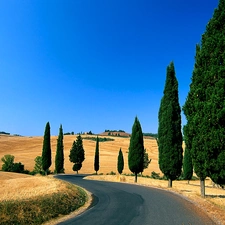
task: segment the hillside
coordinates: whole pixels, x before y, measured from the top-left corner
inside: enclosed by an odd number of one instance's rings
[[[0,158],[7,154],[15,155],[15,162],[20,162],[24,164],[26,169],[32,171],[34,167],[34,160],[36,156],[40,156],[42,152],[43,137],[31,137],[9,136],[0,136]],[[118,152],[121,147],[123,152],[125,162],[124,173],[131,173],[127,165],[128,157],[129,138],[126,138],[114,136],[109,136],[114,139],[114,141],[100,142],[100,168],[99,173],[104,173],[117,172],[117,160]],[[81,169],[79,173],[91,174],[94,173],[94,165],[95,141],[84,139],[83,143],[85,151],[85,160]],[[152,160],[150,164],[148,169],[145,170],[143,174],[147,175],[151,175],[151,172],[154,171],[160,173],[158,165],[158,153],[157,144],[154,139],[144,139],[144,144],[149,156]],[[73,164],[69,160],[69,156],[73,141],[77,139],[75,135],[64,135],[64,146],[65,168],[65,173],[75,173],[72,169]],[[51,136],[52,160],[52,165],[49,169],[54,172],[55,164],[55,154],[56,150],[57,136]],[[0,161],[0,169],[2,165],[2,161]],[[87,135],[82,135],[83,137],[87,137]],[[109,137],[108,135],[104,137]]]

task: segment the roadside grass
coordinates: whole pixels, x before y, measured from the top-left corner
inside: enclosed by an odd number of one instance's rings
[[[54,218],[60,217],[60,216],[69,214],[80,207],[84,205],[87,200],[86,192],[82,189],[71,184],[67,184],[65,189],[58,192],[41,196],[38,196],[26,199],[18,200],[5,200],[0,202],[0,225],[17,224],[41,224]]]

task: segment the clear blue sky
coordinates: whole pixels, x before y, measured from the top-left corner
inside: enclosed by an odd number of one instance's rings
[[[187,1],[179,0],[38,0],[0,0],[0,88],[1,92],[0,111],[0,131],[29,136],[43,135],[46,123],[50,121],[51,135],[58,135],[59,126],[62,124],[64,132],[80,132],[91,131],[98,134],[106,129],[121,129],[130,133],[136,114],[141,122],[143,132],[157,133],[158,127],[158,111],[164,88],[166,75],[166,68],[170,62],[174,61],[179,87],[179,95],[180,105],[183,106],[188,93],[194,64],[195,48],[196,44],[200,42],[206,26],[218,4],[218,0],[191,0]],[[185,125],[185,118],[182,114],[182,124]]]

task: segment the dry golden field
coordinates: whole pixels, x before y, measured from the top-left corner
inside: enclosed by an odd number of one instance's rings
[[[32,171],[35,163],[34,160],[36,156],[41,156],[42,153],[43,137],[28,137],[6,136],[2,135],[0,138],[0,160],[5,154],[10,154],[15,156],[15,162],[20,162],[25,165],[25,169]],[[128,168],[127,162],[128,156],[129,138],[115,137],[109,137],[114,139],[114,141],[100,142],[99,144],[100,164],[100,168],[98,173],[104,173],[117,172],[117,159],[120,147],[122,148],[125,164],[123,173],[131,173]],[[84,139],[83,144],[85,152],[85,160],[81,169],[79,173],[91,174],[95,172],[94,169],[94,160],[95,148],[96,142],[94,141]],[[144,141],[145,147],[149,155],[152,160],[150,164],[148,169],[145,170],[143,174],[150,175],[152,171],[160,173],[158,165],[158,155],[157,144],[154,139],[145,139]],[[72,169],[73,164],[69,160],[70,149],[71,149],[74,140],[76,140],[76,135],[64,135],[64,143],[65,173],[75,173]],[[55,156],[57,140],[57,136],[51,136],[52,161],[52,165],[49,169],[54,172]],[[0,169],[2,165],[2,161],[0,161]],[[82,137],[86,137],[84,134]]]
[[[66,185],[65,183],[61,181],[56,179],[52,179],[52,177],[48,176],[49,177],[37,176],[32,176],[23,174],[6,172],[0,172],[0,183],[1,181],[0,190],[0,201],[11,200],[19,200],[26,199],[38,196],[50,194],[65,190],[66,189]]]
[[[170,190],[180,194],[189,199],[212,217],[218,221],[218,224],[225,224],[225,190],[213,186],[211,181],[207,178],[206,183],[206,198],[204,199],[200,197],[200,192],[199,181],[191,181],[189,185],[186,181],[174,181],[173,186]],[[46,189],[52,192],[58,191],[56,183],[51,184],[51,183],[48,177],[43,179],[37,176],[33,177],[21,174],[6,173],[0,172],[0,194],[1,192],[0,199],[9,199],[15,197],[29,196],[29,190],[35,190],[36,195],[41,195]],[[6,154],[11,154],[15,156],[15,162],[20,162],[24,164],[26,169],[33,170],[34,166],[34,160],[36,156],[41,155],[42,151],[42,147],[43,137],[24,137],[0,136],[0,159]],[[106,174],[112,171],[117,172],[117,158],[120,147],[122,149],[124,156],[125,164],[124,173],[130,174],[127,163],[127,154],[129,143],[129,138],[115,137],[109,137],[115,139],[114,141],[100,142],[100,169],[98,173]],[[91,174],[95,172],[94,169],[94,165],[95,141],[83,140],[85,152],[85,160],[82,168],[79,173]],[[144,144],[149,156],[152,160],[148,169],[145,170],[144,175],[151,175],[152,170],[160,174],[160,171],[158,165],[158,153],[157,144],[154,139],[145,139]],[[72,144],[76,137],[76,136],[69,135],[64,137],[65,172],[70,174],[73,173],[72,169],[72,164],[69,160],[69,155]],[[160,188],[168,190],[167,181],[138,177],[138,184]],[[87,177],[87,179],[96,179],[125,182],[133,183],[135,177],[119,176],[107,176],[95,176]],[[54,171],[54,161],[57,137],[51,137],[52,155],[52,162],[51,171]],[[2,166],[2,162],[0,162],[0,167]]]

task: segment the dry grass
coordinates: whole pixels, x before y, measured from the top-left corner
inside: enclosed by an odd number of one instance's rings
[[[15,156],[15,162],[20,162],[25,165],[25,169],[32,171],[35,163],[34,160],[36,156],[40,156],[42,153],[43,137],[22,137],[4,136],[0,136],[0,159],[6,154],[10,154]],[[115,141],[99,142],[100,153],[100,169],[97,173],[109,173],[112,171],[117,172],[117,158],[119,150],[121,147],[123,152],[125,163],[124,173],[131,173],[128,168],[127,161],[127,155],[129,144],[129,138],[115,137],[109,137],[115,139]],[[83,139],[83,143],[85,151],[85,160],[81,169],[79,173],[91,174],[95,172],[94,169],[94,165],[95,141],[87,140]],[[145,170],[144,174],[151,175],[151,172],[154,171],[160,173],[158,165],[158,155],[157,144],[154,139],[145,139],[144,144],[149,156],[152,160],[149,168]],[[73,164],[69,160],[69,154],[74,140],[76,140],[76,135],[64,135],[64,146],[65,168],[65,173],[75,173],[72,169]],[[52,160],[52,165],[49,169],[54,172],[54,164],[56,148],[57,140],[57,136],[51,136]],[[2,161],[0,161],[0,169],[2,164]]]
[[[58,193],[58,192],[66,190],[66,184],[59,180],[51,178],[53,177],[33,176],[18,174],[14,173],[0,172],[1,181],[0,192],[0,201],[9,200],[17,200],[28,199],[33,197],[46,195],[54,193]]]
[[[219,188],[214,188],[212,185],[210,180],[206,180],[206,198],[202,199],[199,194],[200,192],[199,181],[193,181],[188,185],[186,181],[174,181],[172,191],[179,193],[188,198],[204,210],[213,218],[218,218],[221,222],[217,224],[225,224],[225,213],[224,215],[225,207],[225,191]],[[19,173],[15,179],[9,174],[4,173],[5,178],[4,179],[2,173],[0,173],[0,179],[1,183],[0,190],[0,194],[3,193],[0,199],[18,197],[28,197],[32,195],[32,192],[38,195],[47,190],[51,192],[57,191],[61,185],[52,184],[48,178],[44,177],[30,177]],[[6,154],[11,154],[15,156],[15,162],[20,162],[24,164],[26,169],[32,171],[34,167],[34,160],[36,156],[41,155],[42,149],[43,137],[22,137],[0,136],[0,159]],[[130,174],[127,162],[128,158],[127,155],[129,143],[129,138],[113,137],[116,141],[100,142],[100,169],[97,173],[109,173],[112,171],[117,172],[117,158],[120,147],[124,153],[125,166],[123,173]],[[82,168],[78,173],[90,174],[94,173],[94,164],[95,142],[93,141],[84,139],[83,141],[85,152],[85,160]],[[144,171],[143,175],[151,175],[151,172],[154,171],[161,174],[158,165],[158,153],[157,144],[154,139],[145,139],[144,141],[145,147],[149,155],[152,160],[149,166],[149,168]],[[72,168],[73,164],[69,160],[69,154],[73,141],[76,140],[76,136],[69,135],[64,137],[64,146],[65,168],[65,173],[73,173]],[[138,184],[153,186],[160,188],[167,189],[167,181],[143,178],[139,177],[138,180]],[[57,137],[51,137],[52,155],[52,160],[53,162],[50,170],[54,172],[54,163]],[[94,176],[94,179],[107,179],[116,181],[120,181],[119,176]],[[122,181],[133,183],[134,177],[126,177],[121,177]],[[38,187],[37,183],[42,185]],[[0,160],[0,168],[2,164]]]

